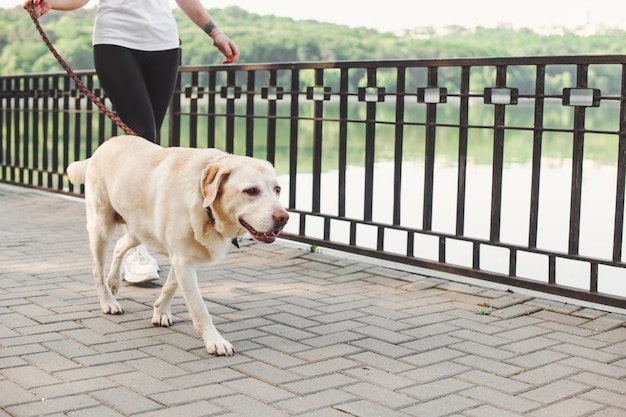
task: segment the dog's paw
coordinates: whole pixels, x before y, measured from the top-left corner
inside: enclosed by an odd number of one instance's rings
[[[155,310],[153,314],[152,323],[152,324],[156,326],[163,327],[168,327],[172,325],[173,321],[171,314],[168,312],[162,312],[156,309]]]
[[[205,342],[207,351],[210,355],[211,354],[218,356],[232,356],[234,353],[234,349],[231,343],[230,343],[220,336],[217,340],[213,341],[209,341]]]
[[[101,304],[102,311],[106,314],[117,315],[123,314],[123,309],[121,305],[115,300],[110,300],[109,302]]]

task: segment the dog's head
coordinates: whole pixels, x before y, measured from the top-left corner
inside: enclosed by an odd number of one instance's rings
[[[201,186],[204,208],[211,208],[215,221],[215,228],[227,237],[234,237],[242,235],[247,231],[253,239],[266,243],[274,242],[288,221],[289,215],[280,202],[279,198],[281,189],[277,181],[275,169],[269,162],[253,158],[233,155],[227,155],[210,164],[202,171]]]

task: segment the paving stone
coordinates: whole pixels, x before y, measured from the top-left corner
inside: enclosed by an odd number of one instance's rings
[[[267,417],[287,417],[288,413],[279,410],[262,402],[248,397],[242,394],[236,395],[212,400],[212,402],[223,408],[234,412],[237,416],[256,417],[262,416]]]
[[[537,351],[543,351],[548,348],[559,344],[559,342],[545,337],[531,337],[521,341],[503,345],[501,347],[504,349],[521,354],[529,353]]]
[[[123,387],[115,387],[91,393],[91,396],[124,415],[130,415],[148,411],[156,410],[162,407],[160,404],[142,395]]]
[[[563,415],[567,415],[569,417],[577,417],[588,416],[589,414],[602,408],[601,405],[588,401],[577,398],[571,398],[545,407],[539,410],[533,411],[530,415],[533,417],[551,417]]]
[[[490,405],[486,405],[469,410],[464,411],[463,415],[469,417],[528,417],[524,415],[512,412],[501,409],[496,408]]]
[[[486,387],[475,387],[464,391],[459,394],[465,397],[471,398],[493,406],[499,408],[517,413],[524,414],[541,406],[541,403],[530,399],[519,396],[510,395],[494,389]]]
[[[466,355],[463,353],[458,351],[443,347],[443,348],[434,349],[429,351],[401,358],[400,360],[414,365],[419,367],[429,365],[446,361]]]
[[[435,417],[452,415],[452,413],[459,412],[473,408],[481,404],[478,402],[468,398],[462,397],[456,394],[452,394],[444,397],[421,403],[417,405],[403,409],[403,412],[411,415],[423,417]]]
[[[54,413],[58,413],[63,414],[90,407],[94,407],[99,404],[97,400],[87,395],[80,394],[67,397],[60,397],[47,400],[43,399],[36,402],[22,404],[8,407],[5,409],[10,415],[24,417],[47,415]]]
[[[573,375],[579,372],[575,369],[555,363],[532,369],[521,369],[511,377],[516,380],[530,384],[542,386],[553,381]]]
[[[469,368],[465,366],[452,362],[446,362],[438,364],[423,367],[402,373],[401,375],[416,381],[419,383],[425,383],[460,374],[469,370]]]
[[[275,406],[287,411],[291,415],[295,415],[300,414],[317,409],[328,408],[338,404],[354,401],[356,397],[343,391],[336,389],[329,389],[316,393],[297,397],[276,403]]]
[[[414,386],[400,390],[401,392],[415,398],[424,401],[430,400],[459,392],[473,387],[473,384],[459,380],[458,375],[457,377],[453,377],[441,379],[432,382],[424,383],[420,383]]]
[[[529,390],[532,386],[530,384],[514,380],[510,378],[503,377],[482,371],[476,370],[472,370],[455,376],[455,379],[468,382],[476,386],[482,386],[491,388],[513,395]]]
[[[235,393],[236,392],[220,384],[209,384],[207,385],[177,390],[170,390],[157,393],[145,397],[152,399],[156,403],[169,407],[180,405],[203,400],[210,400],[216,398],[224,397]]]
[[[378,417],[382,416],[389,417],[405,417],[408,415],[400,411],[395,411],[371,402],[367,400],[359,400],[335,406],[334,409],[341,411],[341,416],[345,416],[347,415],[359,417]],[[327,416],[324,414],[320,414],[320,416]]]
[[[165,409],[143,413],[135,414],[134,417],[170,417],[175,416],[198,417],[218,415],[226,417],[224,413],[224,409],[217,406],[207,401],[198,401],[188,404],[184,404],[176,406],[172,406]],[[97,417],[97,415],[85,415],[85,417]]]
[[[586,392],[579,397],[583,399],[604,405],[620,408],[626,411],[626,396],[622,393],[617,393],[609,391],[602,389],[593,389],[593,390]]]
[[[508,363],[525,368],[534,369],[560,361],[570,357],[561,353],[548,350],[542,350],[536,352],[508,359],[507,362]]]
[[[308,378],[281,385],[286,389],[301,395],[306,395],[322,391],[326,389],[335,388],[354,384],[359,380],[340,373],[333,373],[335,374],[326,375],[319,377]]]

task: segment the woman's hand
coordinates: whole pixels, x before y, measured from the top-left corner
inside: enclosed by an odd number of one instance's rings
[[[35,17],[38,18],[49,11],[52,7],[50,0],[25,0],[23,4],[24,9],[31,13],[31,5]]]
[[[214,46],[219,49],[222,54],[227,58],[222,64],[229,64],[235,62],[239,57],[239,51],[235,43],[222,32],[218,31],[213,38]]]

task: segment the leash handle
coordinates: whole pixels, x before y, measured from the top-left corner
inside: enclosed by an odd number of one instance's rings
[[[42,3],[45,0],[32,0],[29,10],[29,14],[35,25],[43,40],[59,63],[73,80],[81,91],[105,114],[120,128],[128,135],[139,136],[129,127],[112,111],[105,106],[84,84],[80,79],[77,74],[73,71],[56,50],[43,30],[35,14],[35,7]]]

